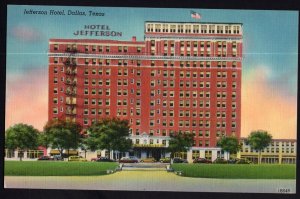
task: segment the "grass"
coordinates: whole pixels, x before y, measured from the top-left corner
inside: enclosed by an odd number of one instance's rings
[[[265,164],[261,165],[249,164],[250,165],[244,164],[243,165],[237,164],[172,164],[172,168],[176,171],[182,171],[184,176],[188,177],[207,178],[232,179],[296,179],[296,165],[285,165]]]
[[[114,170],[118,164],[113,162],[73,162],[51,161],[21,161],[23,162],[17,161],[5,161],[4,168],[4,175],[9,176],[82,176],[101,175],[105,175],[107,170]]]

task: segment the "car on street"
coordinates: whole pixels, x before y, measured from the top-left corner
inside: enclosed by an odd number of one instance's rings
[[[212,162],[212,161],[205,158],[195,158],[193,161],[193,163],[200,163],[211,164]]]
[[[119,161],[119,163],[138,163],[138,159],[136,157],[132,156],[128,157],[122,157]]]
[[[187,163],[189,162],[185,159],[180,158],[176,157],[173,159],[173,163]]]
[[[93,162],[97,161],[100,157],[94,157],[96,158],[91,158],[92,163]]]
[[[96,162],[113,162],[115,161],[107,157],[100,157],[98,158],[97,158]]]
[[[166,158],[161,158],[159,161],[159,162],[164,163],[170,163],[171,161],[170,157],[164,157]]]
[[[140,162],[145,163],[153,163],[157,161],[155,159],[151,157],[152,158],[142,158],[140,161]]]
[[[38,160],[54,160],[54,158],[49,156],[42,156],[37,159]]]
[[[228,162],[226,159],[222,158],[218,158],[214,160],[213,163],[216,164],[227,164]]]
[[[88,160],[86,159],[81,156],[69,156],[69,161],[76,161],[85,162]]]
[[[236,164],[252,164],[252,162],[247,159],[238,159],[236,162]]]
[[[53,156],[54,160],[61,161],[63,161],[64,160],[62,156],[60,155],[55,155]]]
[[[228,164],[236,164],[238,160],[239,161],[241,159],[235,158],[227,160]]]

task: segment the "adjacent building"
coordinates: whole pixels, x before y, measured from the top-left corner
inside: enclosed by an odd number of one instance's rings
[[[262,151],[262,163],[283,164],[295,164],[296,162],[297,143],[295,139],[273,139],[269,145],[263,150]],[[246,158],[251,161],[255,163],[259,162],[258,161],[258,151],[251,148],[252,147],[245,142],[246,138],[241,138],[241,143],[242,147],[240,151],[238,152],[237,157],[240,158]]]
[[[165,149],[168,145],[169,135],[173,132],[186,132],[194,135],[194,145],[188,153],[183,155],[190,159],[197,157],[205,157],[209,159],[214,159],[221,156],[221,150],[216,145],[218,137],[225,135],[235,135],[240,138],[241,114],[241,89],[243,32],[241,23],[209,23],[146,21],[144,28],[145,33],[143,41],[137,41],[135,36],[129,41],[124,41],[92,39],[50,39],[49,44],[49,108],[48,119],[60,118],[78,122],[86,128],[94,122],[105,117],[117,117],[130,120],[131,136],[135,149],[129,153],[140,158],[152,156],[157,159],[166,155]]]

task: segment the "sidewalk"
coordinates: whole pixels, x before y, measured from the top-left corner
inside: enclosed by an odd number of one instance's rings
[[[278,189],[283,188],[290,189],[290,193],[296,193],[296,180],[262,180],[228,179],[217,179],[195,178],[181,177],[169,172],[153,170],[144,171],[138,170],[127,170],[104,176],[72,177],[18,177],[6,176],[4,177],[6,188],[22,188],[45,189],[69,189],[92,190],[124,190],[147,191],[174,191],[197,192],[230,192],[253,193],[278,193]]]

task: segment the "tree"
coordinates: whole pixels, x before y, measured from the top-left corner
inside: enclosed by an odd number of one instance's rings
[[[169,147],[168,145],[167,151],[171,152],[171,156],[173,159],[174,153],[179,152],[185,152],[189,150],[189,148],[193,146],[194,139],[192,138],[194,137],[193,134],[185,133],[180,132],[178,133],[175,132],[174,134],[170,134]]]
[[[102,150],[107,149],[105,150],[111,151],[112,150],[122,152],[128,151],[132,146],[132,141],[128,138],[129,136],[129,121],[127,120],[122,120],[118,118],[105,118],[91,125],[87,130],[88,136],[86,143],[89,149],[93,151],[98,150],[96,149]]]
[[[48,141],[52,148],[57,148],[62,156],[63,156],[63,150],[67,149],[68,153],[70,149],[77,149],[79,146],[82,128],[80,124],[68,121],[66,121],[58,119],[53,119],[55,120],[48,121],[46,125],[44,127],[44,132],[46,136]]]
[[[20,123],[13,126],[9,128],[5,131],[5,147],[8,149],[14,150],[18,149],[21,152],[20,157],[20,161],[22,161],[23,153],[24,150],[32,149],[36,149],[38,146],[38,142],[37,138],[38,138],[39,131],[32,126],[30,125]]]
[[[49,136],[48,136],[43,132],[41,132],[38,136],[38,145],[41,146],[45,147],[47,149],[49,147],[50,143]]]
[[[265,148],[270,144],[272,139],[272,135],[271,135],[266,131],[262,130],[252,131],[251,133],[248,137],[246,141],[246,143],[250,145],[252,149],[258,150],[259,151],[258,160],[258,164],[262,163],[261,162],[261,151]]]
[[[235,136],[230,136],[226,137],[224,136],[217,142],[217,146],[221,147],[224,152],[225,150],[228,154],[227,155],[227,159],[229,159],[229,154],[234,154],[238,152],[240,150],[241,146],[240,146],[238,138]]]

